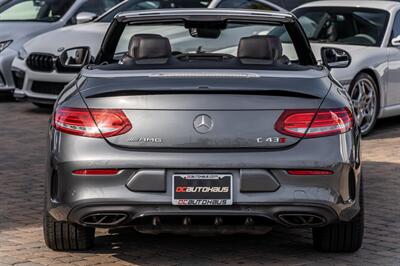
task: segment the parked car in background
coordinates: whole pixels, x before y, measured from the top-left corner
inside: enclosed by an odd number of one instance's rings
[[[360,130],[354,123],[351,101],[343,87],[332,78],[327,68],[319,66],[306,37],[294,15],[284,12],[265,12],[233,9],[180,9],[121,13],[114,18],[95,60],[91,61],[89,48],[76,47],[64,51],[60,58],[65,67],[78,69],[89,63],[62,92],[56,103],[49,132],[44,219],[44,235],[47,246],[55,250],[84,250],[94,245],[95,228],[131,227],[142,233],[215,233],[248,233],[265,234],[276,224],[292,227],[312,228],[315,249],[327,252],[354,252],[361,247],[363,236],[363,189],[360,156]],[[279,38],[270,34],[255,36],[251,30],[237,30],[237,54],[222,54],[213,50],[225,41],[226,49],[232,46],[231,32],[223,33],[244,24],[251,28],[265,27],[264,32],[272,32],[276,29],[286,30],[293,43],[283,46]],[[333,68],[347,66],[350,58],[335,57],[323,62]],[[193,42],[177,42],[166,37],[168,32],[184,32]],[[349,54],[337,48],[327,48],[323,50],[325,59],[327,54]]]
[[[126,0],[93,22],[59,29],[39,36],[26,43],[20,51],[18,56],[13,63],[13,75],[15,80],[16,88],[14,92],[15,97],[21,99],[25,98],[32,102],[36,105],[42,107],[47,107],[52,105],[61,91],[67,83],[71,81],[75,75],[80,70],[66,70],[59,63],[59,55],[66,49],[70,47],[83,46],[90,47],[91,53],[96,55],[101,43],[103,37],[109,24],[115,15],[120,12],[125,11],[149,9],[174,8],[198,8],[202,7],[217,8],[233,7],[240,8],[249,8],[256,7],[264,10],[279,11],[285,10],[265,0],[247,1],[236,2],[234,1],[215,0],[211,2],[206,0]],[[170,36],[184,45],[186,34],[181,31],[183,35],[181,39],[177,32],[172,33],[176,36],[171,36],[172,32],[168,32]],[[236,43],[235,35],[232,31],[232,43]]]
[[[8,0],[0,6],[0,92],[14,91],[15,86],[11,71],[12,60],[17,56],[18,50],[28,41],[34,37],[46,32],[69,25],[87,21],[103,13],[122,0],[45,0],[41,1],[33,0]]]
[[[307,3],[317,1],[315,0],[267,0],[288,10],[292,10],[299,6]]]
[[[341,69],[333,69],[331,74],[347,88],[354,105],[356,118],[364,135],[368,134],[373,128],[377,119],[392,116],[400,115],[400,6],[400,2],[388,1],[320,1],[306,4],[292,11],[298,18],[310,40],[314,53],[319,56],[321,47],[326,46],[339,47],[349,52],[352,58],[351,66]]]
[[[263,0],[213,0],[209,6],[209,8],[229,8],[250,9],[256,9],[270,11],[287,11],[283,7],[276,4],[271,1]]]
[[[225,8],[235,8],[250,9],[271,10],[269,11],[278,10],[291,10],[301,5],[316,0],[215,0],[211,3],[210,7]]]

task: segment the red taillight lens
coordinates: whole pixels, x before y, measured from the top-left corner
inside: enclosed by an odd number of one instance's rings
[[[275,129],[282,134],[297,137],[303,137],[308,138],[328,136],[344,133],[348,131],[352,128],[354,123],[352,114],[350,110],[346,108],[342,108],[338,109],[332,109],[310,110],[285,110],[278,120],[275,125]]]
[[[80,170],[74,170],[72,173],[76,175],[116,175],[121,171],[117,169],[82,169]]]
[[[129,131],[132,127],[130,122],[122,110],[108,109],[93,109],[89,110],[84,108],[60,108],[56,110],[53,120],[53,124],[56,129],[62,132],[74,135],[97,138],[121,135]]]
[[[287,170],[288,174],[293,175],[330,175],[334,174],[334,172],[329,170]]]

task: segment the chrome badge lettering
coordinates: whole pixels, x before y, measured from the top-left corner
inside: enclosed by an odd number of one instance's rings
[[[155,137],[138,137],[136,138],[132,138],[128,140],[128,142],[145,143],[162,143],[165,141],[161,138]]]
[[[286,138],[274,137],[260,137],[256,139],[257,143],[286,143]]]

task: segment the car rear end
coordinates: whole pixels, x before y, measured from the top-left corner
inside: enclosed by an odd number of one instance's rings
[[[77,83],[81,85],[80,91],[62,94],[54,116],[51,133],[49,211],[56,219],[93,227],[135,226],[137,230],[147,232],[176,232],[197,231],[198,227],[181,227],[188,224],[212,228],[216,225],[228,226],[230,232],[255,231],[277,224],[293,227],[317,227],[350,219],[359,212],[356,192],[360,184],[358,133],[353,124],[351,108],[345,100],[339,102],[333,95],[343,92],[326,77],[321,78],[312,70],[293,77],[284,74],[280,77],[243,76],[247,73],[186,73],[148,77],[119,77],[118,90],[109,90],[112,79],[84,77]],[[201,89],[190,87],[201,81],[214,86]],[[267,82],[272,89],[264,89]],[[172,90],[166,89],[174,86],[179,89]]]
[[[85,68],[70,88],[64,90],[57,101],[51,125],[45,220],[45,238],[50,248],[66,250],[56,242],[82,242],[82,248],[89,247],[94,235],[93,228],[130,226],[143,233],[266,233],[275,225],[312,228],[315,246],[323,251],[356,251],[362,244],[362,196],[359,128],[354,123],[351,102],[346,91],[331,78],[327,69],[317,65],[307,42],[294,17],[289,14],[207,10],[153,12],[120,15],[112,24],[96,61],[103,63]],[[140,19],[160,31],[155,20],[172,23],[171,31],[180,26],[185,38],[180,44],[173,36],[158,34],[130,34]],[[295,41],[282,46],[281,39],[269,33],[287,29]],[[234,47],[238,53],[224,54],[214,52],[221,43],[223,48]],[[247,29],[265,25],[270,30],[250,35]],[[72,237],[65,228],[70,228],[83,238]],[[122,57],[115,58],[119,51],[116,46],[126,49]],[[232,29],[241,33],[227,40]],[[64,237],[54,237],[53,231]],[[117,34],[122,41],[116,44]]]

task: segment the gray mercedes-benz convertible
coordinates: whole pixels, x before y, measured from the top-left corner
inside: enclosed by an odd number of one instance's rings
[[[79,68],[90,62],[63,91],[56,103],[49,134],[48,176],[46,180],[46,202],[44,218],[44,232],[47,245],[54,250],[82,250],[92,246],[96,227],[109,228],[127,226],[144,233],[252,233],[265,234],[274,226],[312,228],[315,247],[321,251],[350,252],[360,249],[363,236],[363,202],[360,151],[360,129],[354,124],[353,109],[348,93],[330,75],[327,67],[346,67],[351,60],[346,52],[336,48],[322,48],[324,66],[318,66],[306,37],[295,17],[289,13],[236,10],[195,10],[164,10],[123,13],[116,16],[106,34],[99,53],[93,62],[88,48],[80,47],[66,50],[60,59],[65,67]],[[272,34],[277,26],[286,31],[285,43]],[[222,39],[229,50],[235,43],[238,50],[230,54],[223,52]]]

